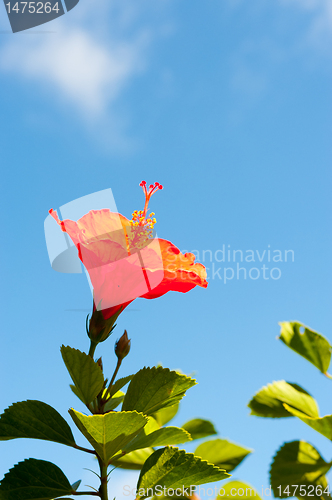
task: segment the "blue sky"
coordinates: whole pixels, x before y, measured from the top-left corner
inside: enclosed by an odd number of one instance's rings
[[[28,33],[10,34],[4,7],[0,18],[1,148],[3,170],[1,186],[2,262],[2,316],[1,411],[16,400],[39,399],[55,407],[66,419],[69,406],[84,410],[68,387],[69,379],[58,350],[62,343],[87,351],[85,317],[92,303],[85,275],[64,275],[51,270],[42,227],[48,210],[88,194],[111,187],[119,211],[127,217],[144,203],[139,181],[160,182],[166,188],[152,197],[151,207],[156,214],[158,235],[170,240],[182,250],[195,251],[203,258],[203,250],[211,250],[214,262],[204,259],[211,279],[207,290],[196,289],[185,295],[173,293],[153,301],[138,299],[119,318],[117,332],[98,349],[109,373],[114,365],[113,342],[127,328],[133,348],[123,367],[122,376],[159,362],[165,366],[196,374],[198,385],[189,391],[174,422],[180,425],[193,416],[211,418],[222,436],[256,450],[233,474],[259,488],[269,485],[268,472],[272,456],[285,440],[306,439],[317,447],[326,460],[332,460],[331,443],[296,419],[272,420],[249,417],[247,403],[260,386],[280,378],[299,383],[317,398],[322,415],[332,413],[328,397],[332,383],[276,340],[279,321],[299,320],[331,338],[331,64],[332,12],[330,0],[282,0],[136,1],[82,2],[62,18]],[[23,441],[2,442],[0,477],[16,462],[30,456],[55,462],[73,482],[82,477],[84,483],[95,484],[93,476],[82,468],[95,466],[86,456],[57,444]],[[243,250],[294,250],[294,261],[264,265],[281,269],[280,279],[222,279],[225,266],[236,269],[236,263],[217,262],[214,255],[222,247]],[[135,474],[117,474],[109,487],[120,499],[123,482],[135,483]],[[263,265],[257,261],[246,265],[246,270]]]

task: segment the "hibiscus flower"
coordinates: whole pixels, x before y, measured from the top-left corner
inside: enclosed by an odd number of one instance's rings
[[[162,185],[155,183],[148,188],[144,180],[140,184],[145,196],[145,205],[143,210],[133,212],[131,221],[119,213],[112,212],[108,209],[90,211],[76,222],[68,219],[61,221],[55,211],[51,209],[49,213],[61,227],[62,231],[68,234],[77,248],[79,257],[88,272],[94,290],[94,310],[101,310],[104,320],[117,316],[129,304],[136,298],[141,297],[151,299],[159,297],[170,291],[187,292],[196,286],[207,287],[206,270],[202,264],[195,262],[195,256],[191,253],[182,254],[178,248],[167,240],[154,237],[153,227],[156,221],[153,212],[148,215],[148,207],[151,196],[157,191],[163,189]]]

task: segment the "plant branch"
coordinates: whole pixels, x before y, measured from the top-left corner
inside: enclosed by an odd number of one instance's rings
[[[86,495],[99,496],[100,498],[100,493],[98,492],[89,491],[87,492],[75,492],[77,491],[70,493],[73,495]]]
[[[109,389],[112,387],[113,383],[118,372],[122,362],[122,359],[120,358],[118,358],[117,364],[111,380],[109,386],[108,390]]]
[[[101,499],[102,500],[108,500],[108,493],[107,488],[108,480],[107,467],[107,463],[106,466],[98,456],[98,458],[100,469],[100,479],[101,483],[99,491],[99,495]]]
[[[93,342],[90,338],[90,347],[88,355],[92,357],[93,358],[95,352],[96,346],[97,348],[97,343]]]
[[[85,451],[84,452],[96,455],[96,452],[93,450],[88,449],[80,446],[76,444],[73,446],[76,450],[77,449],[81,451]]]
[[[121,365],[122,361],[122,359],[120,358],[118,358],[117,364],[111,380],[106,392],[103,398],[105,401],[107,398],[108,394],[109,394],[112,387],[114,381]]]

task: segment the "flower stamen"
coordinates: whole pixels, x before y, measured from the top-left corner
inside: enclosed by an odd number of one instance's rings
[[[157,191],[163,189],[163,187],[160,183],[156,182],[153,184],[149,185],[149,189],[147,191],[146,181],[142,181],[140,184],[143,190],[145,197],[145,202],[144,209],[139,211],[135,210],[132,215],[132,219],[129,223],[137,230],[133,239],[137,241],[137,239],[141,241],[139,242],[144,245],[144,241],[145,242],[153,237],[153,228],[156,222],[155,213],[151,212],[148,216],[148,207],[151,196]]]

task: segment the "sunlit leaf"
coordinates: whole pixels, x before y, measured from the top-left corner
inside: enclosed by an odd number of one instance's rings
[[[114,466],[119,467],[124,469],[135,470],[141,470],[145,462],[150,455],[154,452],[154,448],[147,448],[143,449],[136,450],[116,459],[111,459],[110,463]]]
[[[135,410],[143,413],[147,415],[153,414],[160,409],[165,407],[172,406],[180,401],[188,389],[197,383],[194,380],[186,376],[162,367],[154,367],[152,368],[144,368],[135,374],[130,383],[123,403],[122,410],[127,411]]]
[[[252,453],[252,450],[231,442],[225,439],[214,439],[216,440],[206,441],[198,446],[195,451],[195,455],[200,457],[205,460],[229,472],[231,471],[241,463],[248,454]]]
[[[109,397],[104,407],[104,411],[107,412],[108,412],[115,409],[116,408],[123,402],[125,395],[122,391],[117,391],[110,399]]]
[[[142,414],[137,413],[136,411],[130,412],[113,412],[102,415],[95,415],[87,416],[72,409],[69,412],[78,428],[88,440],[94,449],[105,463],[109,461],[116,453],[124,448],[141,430],[147,422],[147,418]]]
[[[128,383],[130,382],[133,377],[133,375],[130,375],[119,379],[113,384],[109,393],[110,397],[111,397],[114,395]]]
[[[332,464],[325,461],[314,447],[305,441],[295,441],[284,444],[279,450],[273,460],[270,471],[270,481],[274,495],[277,497],[285,498],[289,496],[296,496],[303,498],[313,499],[315,497],[310,494],[309,486],[324,483],[324,477],[331,467]]]
[[[214,425],[210,421],[197,418],[189,421],[182,425],[183,429],[190,433],[193,440],[217,434],[217,432],[214,427]]]
[[[292,416],[284,406],[284,402],[293,408],[301,411],[308,416],[315,418],[319,416],[319,412],[317,404],[313,397],[302,388],[296,384],[289,383],[284,381],[277,381],[264,387],[257,392],[248,405],[251,410],[251,415],[263,417],[280,418]]]
[[[328,340],[320,334],[310,329],[301,323],[297,322],[284,322],[279,323],[281,327],[280,336],[280,340],[293,350],[306,359],[319,369],[322,373],[326,373],[329,367],[331,356],[331,350],[332,348]],[[303,328],[303,334],[301,331]]]
[[[253,497],[256,500],[261,500],[261,498],[258,494],[254,487],[246,483],[238,481],[231,481],[222,485],[219,490],[219,494],[217,495],[216,500],[225,500],[225,497],[230,497],[234,500],[239,500]]]
[[[164,488],[169,489],[177,489],[188,488],[194,485],[198,485],[214,481],[218,481],[230,477],[225,471],[205,461],[191,453],[187,453],[183,450],[171,447],[166,447],[155,451],[146,461],[141,471],[137,485],[138,495],[139,498],[147,498],[158,493],[159,487],[162,492]]]
[[[158,429],[151,433],[145,434],[145,427],[138,436],[123,449],[129,452],[138,449],[143,448],[160,446],[164,446],[172,444],[181,444],[190,441],[191,437],[189,433],[184,430],[180,428],[170,426]]]
[[[313,418],[308,417],[303,413],[299,411],[294,409],[287,405],[285,407],[293,416],[297,417],[315,430],[326,437],[330,440],[332,440],[332,415],[327,415],[323,417]]]
[[[178,411],[179,407],[179,403],[175,404],[175,405],[160,409],[155,414],[154,412],[153,416],[156,420],[158,422],[159,426],[162,426],[169,422],[174,418]]]

